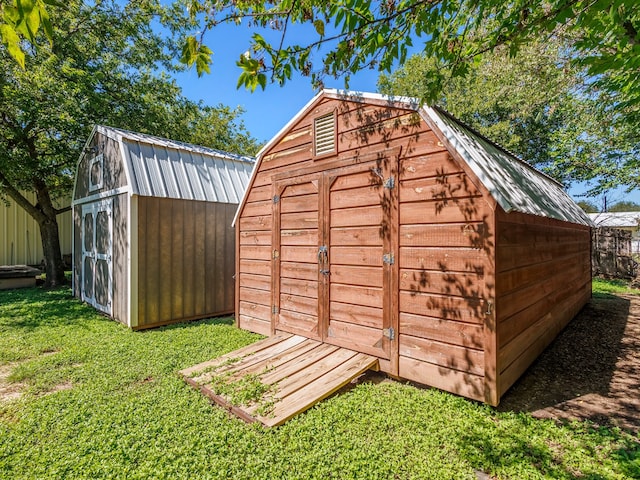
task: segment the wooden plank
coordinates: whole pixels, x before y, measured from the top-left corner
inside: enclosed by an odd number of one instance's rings
[[[477,299],[465,299],[458,297],[451,297],[440,295],[428,294],[416,292],[400,291],[399,299],[400,303],[400,312],[422,315],[435,318],[481,324],[484,322],[484,315],[482,309],[483,304],[481,300]]]
[[[369,247],[357,246],[331,246],[329,254],[332,265],[345,265],[368,266],[380,266],[382,262],[383,250],[382,246]]]
[[[411,155],[400,159],[400,183],[414,179],[436,177],[463,173],[463,169],[460,166],[452,157],[431,131],[428,135],[437,147],[431,154]]]
[[[255,186],[249,190],[247,197],[246,202],[249,203],[260,201],[265,201],[270,200],[272,196],[271,191],[271,185],[264,185],[262,186]]]
[[[260,374],[260,380],[263,384],[267,384],[264,378],[265,375],[274,371],[283,365],[291,362],[300,363],[302,357],[306,357],[308,353],[317,347],[320,343],[314,340],[307,339],[279,353],[274,352],[257,362],[233,369],[233,373],[229,379],[238,379],[245,375],[256,374]]]
[[[267,336],[271,334],[271,321],[267,321],[259,319],[243,314],[238,314],[238,324],[240,328],[256,333]]]
[[[464,222],[449,224],[443,224],[433,223],[433,219],[426,215],[421,221],[414,225],[401,224],[400,229],[400,246],[408,246],[441,247],[446,244],[449,247],[469,247],[481,249],[492,247],[495,241],[493,234],[488,224],[481,222]],[[430,223],[430,225],[424,225]]]
[[[399,330],[400,335],[410,335],[416,337],[420,337],[445,343],[482,350],[484,341],[482,325],[477,325],[460,322],[405,313],[401,311],[400,315]]]
[[[306,368],[288,376],[279,381],[277,387],[276,397],[280,402],[295,392],[305,387],[324,375],[330,370],[337,368],[340,365],[357,355],[357,352],[351,351],[346,349],[340,348],[320,359]]]
[[[303,313],[304,314],[317,317],[318,313],[318,302],[317,298],[300,296],[289,294],[280,294],[280,308],[284,310]]]
[[[412,202],[442,200],[452,200],[460,198],[479,196],[480,192],[464,173],[457,173],[455,174],[444,174],[429,178],[423,178],[404,181],[400,182],[399,193],[400,202]]]
[[[271,231],[257,231],[245,230],[240,232],[240,245],[250,245],[271,246]]]
[[[415,269],[431,271],[450,272],[462,273],[465,272],[472,272],[478,275],[484,275],[485,269],[486,252],[484,250],[465,247],[449,247],[445,248],[437,247],[401,247],[399,250],[399,267],[402,269]]]
[[[270,198],[269,200],[247,203],[245,205],[242,214],[243,217],[260,217],[269,216],[271,213],[273,202]]]
[[[240,273],[239,275],[241,287],[246,287],[254,289],[270,291],[271,289],[271,277],[263,275],[256,275],[245,273]]]
[[[331,321],[335,320],[337,321],[351,323],[373,328],[383,329],[383,313],[382,309],[368,306],[350,304],[332,301],[330,304],[330,315]]]
[[[482,220],[486,207],[482,197],[466,197],[453,200],[438,200],[418,202],[400,203],[400,221],[401,225],[425,223],[477,222]]]
[[[474,273],[443,272],[435,271],[404,269],[400,269],[399,282],[399,288],[405,290],[413,292],[434,293],[438,293],[466,298],[483,298],[486,294],[485,282],[483,277]]]
[[[280,276],[286,278],[314,281],[318,281],[318,275],[319,267],[317,263],[287,262],[282,261],[281,263]]]
[[[336,192],[350,190],[361,187],[368,187],[379,188],[382,183],[382,179],[372,169],[377,167],[376,162],[369,162],[369,165],[364,165],[365,171],[359,171],[349,174],[340,175],[331,186],[332,198],[335,191]],[[347,194],[347,192],[343,192],[342,195]]]
[[[382,233],[380,225],[379,224],[375,226],[331,228],[330,233],[330,244],[332,247],[339,246],[353,246],[357,247],[380,246]]]
[[[318,245],[310,246],[295,246],[285,245],[281,247],[279,257],[281,262],[298,262],[312,264],[317,264]]]
[[[158,309],[158,317],[156,321],[164,322],[172,319],[172,306],[171,302],[172,296],[173,277],[172,272],[172,257],[174,252],[172,252],[173,218],[174,215],[172,205],[180,200],[176,200],[161,198],[158,205],[162,213],[160,218],[158,248],[158,257],[154,260],[159,266],[159,274]]]
[[[281,278],[280,285],[280,292],[283,294],[290,294],[314,298],[318,298],[318,281],[308,281],[296,279]]]
[[[399,348],[400,355],[408,358],[412,358],[458,371],[472,374],[482,376],[484,372],[484,355],[482,351],[456,345],[444,343],[428,339],[406,335],[400,335]]]
[[[241,286],[239,289],[239,297],[241,300],[263,305],[269,306],[271,302],[270,292],[264,290],[260,290]]]
[[[372,182],[375,181],[376,183],[362,187],[343,190],[331,191],[329,198],[331,210],[338,209],[359,207],[375,205],[381,205],[383,194],[381,179],[373,173],[370,173]]]
[[[239,220],[239,231],[262,230],[267,230],[271,231],[271,215],[253,216],[255,217],[245,216],[243,215]]]
[[[263,305],[249,302],[241,300],[239,304],[239,310],[240,314],[249,316],[266,321],[270,321],[271,317],[271,308],[267,305]]]
[[[376,365],[378,361],[375,357],[372,357],[361,354],[357,354],[351,361],[343,363],[338,367],[331,369],[325,377],[319,380],[320,385],[310,385],[287,397],[285,401],[277,403],[272,413],[273,417],[258,417],[266,426],[274,426],[279,425],[301,412],[306,410],[320,401],[329,396],[350,382],[355,378]]]
[[[298,358],[292,359],[281,365],[273,371],[261,376],[261,381],[267,385],[272,385],[277,383],[286,378],[288,378],[310,366],[336,351],[339,347],[319,342],[308,340],[310,342],[315,342],[316,346],[310,351],[304,355],[304,358]]]
[[[313,212],[317,211],[318,205],[318,197],[317,192],[313,194],[289,197],[282,197],[280,201],[280,209],[283,214],[289,213]]]
[[[251,273],[261,275],[271,275],[271,262],[267,260],[263,260],[241,259],[239,262],[238,273]]]
[[[331,318],[327,334],[325,341],[329,343],[378,357],[388,359],[388,345],[389,339],[383,336],[383,332],[381,328],[373,328],[360,324],[339,321],[335,318]]]
[[[330,297],[331,301],[382,308],[382,303],[383,296],[381,288],[375,288],[347,285],[331,285],[330,292]]]
[[[320,334],[318,326],[318,317],[314,315],[308,315],[298,312],[281,309],[279,313],[276,316],[275,325],[275,329],[285,331],[313,339],[320,339]]]
[[[271,358],[276,357],[280,354],[298,346],[306,340],[305,338],[297,335],[292,335],[287,338],[283,338],[278,342],[256,350],[251,351],[245,355],[240,355],[236,357],[230,357],[231,362],[225,362],[215,365],[215,373],[208,370],[197,376],[192,376],[192,378],[200,383],[210,381],[212,377],[216,375],[233,374],[241,371]]]
[[[399,375],[403,378],[414,381],[459,395],[480,401],[484,401],[484,388],[483,377],[451,369],[419,360],[406,357],[400,355],[399,364]]]
[[[318,192],[318,187],[316,183],[312,181],[307,181],[305,182],[297,183],[293,183],[285,186],[281,194],[281,200],[288,199],[295,196],[304,196],[312,199]]]
[[[332,265],[330,267],[331,282],[341,284],[362,286],[369,287],[383,287],[383,272],[381,266],[374,267],[341,265]]]
[[[383,220],[383,211],[380,205],[337,210],[331,212],[330,224],[332,231],[334,227],[376,226],[379,226]]]
[[[280,229],[280,245],[303,245],[317,247],[318,237],[318,228],[313,229]]]
[[[287,333],[281,333],[265,339],[264,339],[228,353],[211,360],[203,362],[193,366],[180,370],[178,373],[184,376],[191,376],[196,373],[201,371],[215,367],[230,359],[243,357],[249,354],[254,353],[279,343],[287,339],[292,337],[292,335]]]
[[[171,243],[171,256],[170,254],[172,282],[170,297],[171,301],[171,318],[181,319],[185,317],[184,312],[184,279],[189,273],[190,269],[186,266],[188,262],[193,261],[193,258],[184,258],[184,240],[183,236],[185,219],[184,210],[184,201],[175,200],[173,205],[171,222],[172,226]]]
[[[239,259],[266,260],[271,260],[272,256],[272,250],[270,246],[266,246],[262,245],[258,246],[254,245],[239,245]]]
[[[161,253],[159,249],[160,233],[160,217],[159,198],[151,197],[147,197],[144,202],[147,209],[147,215],[145,243],[140,245],[147,259],[146,264],[145,279],[146,285],[145,300],[146,304],[145,309],[146,316],[139,324],[139,326],[154,323],[159,321],[159,301],[158,294],[160,290],[160,267],[159,258]]]
[[[304,229],[317,229],[318,225],[318,212],[302,212],[300,213],[289,213],[281,214],[281,227],[283,230]]]

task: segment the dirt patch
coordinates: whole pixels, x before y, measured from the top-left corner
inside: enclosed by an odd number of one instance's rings
[[[611,295],[604,298],[595,298],[586,306],[509,391],[505,394],[498,409],[502,411],[528,411],[538,418],[550,418],[558,420],[590,420],[600,425],[616,426],[640,433],[640,296]]]
[[[69,390],[73,388],[73,384],[69,381],[67,381],[60,384],[56,385],[45,393],[48,394],[46,395],[66,390]]]
[[[16,382],[9,382],[8,379],[13,369],[18,364],[14,363],[4,365],[0,365],[0,403],[6,402],[18,399],[21,395],[26,386],[24,383]]]

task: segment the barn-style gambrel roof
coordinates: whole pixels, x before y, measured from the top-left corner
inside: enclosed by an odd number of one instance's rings
[[[513,211],[556,219],[583,225],[593,226],[591,219],[571,198],[564,189],[563,185],[477,132],[439,107],[422,106],[415,98],[390,96],[373,93],[325,89],[308,102],[257,155],[258,161],[252,175],[256,173],[263,154],[280,141],[285,132],[312,109],[321,98],[331,98],[347,101],[387,105],[391,108],[399,108],[415,110],[430,127],[450,151],[455,151],[468,165],[496,201],[505,212]],[[242,209],[245,199],[239,206],[238,213]]]
[[[131,191],[135,195],[179,199],[208,201],[219,203],[239,203],[245,191],[254,162],[253,158],[204,147],[111,127],[97,125],[90,136],[87,145],[97,132],[118,142],[122,153]]]

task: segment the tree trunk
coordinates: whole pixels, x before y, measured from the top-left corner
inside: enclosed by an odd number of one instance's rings
[[[41,213],[36,219],[39,224],[44,255],[45,259],[45,270],[46,274],[45,287],[54,287],[62,285],[66,283],[64,272],[64,263],[62,259],[57,218],[58,211],[53,205],[48,189],[43,182],[35,182],[36,193],[38,201],[38,206]]]
[[[44,255],[45,259],[45,268],[46,274],[45,287],[54,287],[65,284],[66,280],[64,274],[64,264],[61,253],[57,220],[55,216],[52,219],[47,217],[39,224]]]
[[[37,200],[36,206],[30,203],[8,180],[2,171],[0,171],[0,185],[4,194],[6,194],[34,218],[39,225],[45,261],[45,270],[46,274],[45,287],[56,287],[66,283],[64,272],[64,264],[61,253],[57,220],[57,215],[67,209],[58,210],[54,206],[46,183],[40,178],[34,180],[33,185]]]

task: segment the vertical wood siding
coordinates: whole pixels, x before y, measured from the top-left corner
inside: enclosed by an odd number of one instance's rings
[[[145,328],[174,322],[230,313],[234,310],[234,270],[235,234],[231,224],[237,205],[147,197],[138,197],[138,319],[137,328]]]
[[[0,201],[0,265],[39,265],[44,258],[39,226],[35,220],[21,207],[10,199],[8,205]],[[57,217],[62,255],[72,254],[72,213],[68,210]],[[36,202],[35,192],[21,192],[32,203]],[[56,203],[58,207],[68,206],[71,202],[67,199]]]
[[[498,356],[500,394],[504,393],[587,302],[591,295],[590,252],[590,232],[588,227],[519,213],[506,213],[499,209],[497,216],[498,220],[496,285],[499,293],[497,300],[499,351]]]

